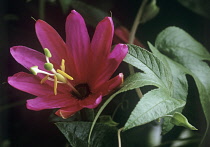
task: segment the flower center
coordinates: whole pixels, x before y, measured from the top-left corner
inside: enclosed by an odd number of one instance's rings
[[[73,91],[71,93],[76,99],[81,100],[86,99],[84,98],[88,97],[91,92],[90,93],[90,89],[88,85],[89,84],[83,83],[85,84],[80,84],[75,86],[75,88],[79,93],[81,95],[79,95]]]
[[[76,88],[72,86],[72,85],[69,81],[69,80],[73,80],[73,77],[72,77],[65,72],[65,61],[66,60],[62,59],[60,67],[60,69],[55,70],[53,65],[54,64],[50,63],[49,58],[53,57],[52,56],[50,52],[47,48],[44,48],[44,51],[46,59],[47,62],[44,64],[44,68],[49,71],[52,73],[50,73],[39,69],[38,66],[34,66],[30,68],[31,72],[35,75],[38,75],[36,74],[41,73],[47,75],[42,79],[40,83],[42,84],[43,83],[47,80],[53,81],[54,83],[54,88],[53,86],[54,92],[54,94],[57,95],[57,89],[58,83],[65,84],[66,84],[74,91],[75,95],[76,95],[80,97],[84,97],[85,94],[83,94],[81,95]],[[82,89],[81,91],[83,91]]]

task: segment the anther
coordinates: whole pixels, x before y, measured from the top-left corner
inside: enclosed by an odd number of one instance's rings
[[[51,52],[46,48],[44,48],[44,53],[46,57],[51,58],[52,56]]]
[[[53,68],[53,64],[51,63],[45,63],[44,66],[45,69],[49,71],[51,71]]]
[[[62,59],[60,68],[61,68],[62,71],[65,72],[65,61],[66,60]]]
[[[56,76],[58,81],[65,83],[67,83],[67,79],[62,75],[59,73],[55,73],[55,77]]]
[[[44,68],[52,73],[46,72],[48,71],[40,70],[37,65],[30,68],[32,74],[37,75],[39,73],[45,74],[46,76],[39,82],[42,84],[47,80],[53,81],[54,83],[54,88],[53,86],[54,94],[57,95],[57,91],[58,83],[68,84],[67,85],[73,90],[75,94],[81,97],[81,96],[77,89],[73,88],[75,87],[67,80],[73,80],[73,77],[72,77],[65,72],[65,61],[66,60],[62,59],[60,67],[60,69],[57,69],[57,72],[54,68],[54,66],[51,62],[50,64],[49,58],[53,57],[52,56],[51,52],[46,48],[44,48],[44,52],[46,60],[46,63],[44,64]],[[51,76],[55,77],[53,78],[49,77]]]
[[[58,74],[59,73],[66,78],[70,80],[73,80],[73,77],[72,77],[63,71],[62,71],[58,69],[57,70]]]
[[[30,70],[33,75],[37,75],[38,71],[39,71],[38,66],[34,66],[30,68]]]

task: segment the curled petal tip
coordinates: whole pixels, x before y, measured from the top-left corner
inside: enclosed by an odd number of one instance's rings
[[[63,115],[62,111],[61,110],[59,115],[64,119],[67,119],[67,116]]]
[[[116,44],[122,49],[120,50],[126,54],[128,53],[128,46],[125,44]]]
[[[11,76],[7,78],[7,82],[11,85],[11,82],[12,76]]]
[[[55,114],[58,116],[63,117],[61,118],[66,119],[74,115],[76,112],[72,112],[60,110],[58,110],[58,112],[57,110]]]
[[[71,10],[71,13],[79,13],[75,10]]]
[[[124,77],[123,73],[119,73],[119,77],[122,78]]]
[[[120,44],[117,45],[119,45],[124,49],[128,49],[128,46],[125,44],[118,43]]]
[[[14,46],[10,48],[10,52],[13,57],[13,54],[16,54],[14,53],[18,50],[16,49],[23,47],[21,46]]]
[[[43,23],[44,23],[44,21],[40,19],[38,19],[37,21],[36,19],[35,26],[36,28],[37,26],[38,25],[39,25]]]
[[[110,24],[108,25],[112,25],[110,26],[114,28],[114,26],[113,22],[112,17],[106,17],[100,22],[109,22]],[[114,29],[113,28],[113,30],[114,30]]]
[[[10,52],[14,51],[15,47],[16,46],[14,46],[10,48]]]
[[[76,10],[72,10],[70,14],[68,15],[80,15]]]
[[[121,85],[124,81],[124,77],[123,73],[119,73],[118,77],[119,75],[119,79],[120,77],[122,82]]]
[[[105,17],[104,20],[107,20],[112,21],[112,17]]]

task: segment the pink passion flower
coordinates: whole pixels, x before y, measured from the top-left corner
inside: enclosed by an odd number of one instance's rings
[[[102,99],[102,97],[108,94],[120,86],[123,81],[123,74],[121,73],[117,76],[111,79],[110,78],[124,58],[128,51],[127,45],[121,44],[117,44],[111,52],[110,52],[114,30],[113,22],[111,17],[105,17],[97,26],[91,42],[90,40],[84,20],[80,14],[73,9],[68,16],[66,22],[66,44],[56,31],[47,23],[41,20],[36,20],[35,28],[37,36],[44,50],[44,54],[24,46],[15,46],[10,49],[11,53],[15,60],[29,70],[34,74],[29,74],[24,72],[20,72],[8,78],[8,83],[14,87],[20,90],[31,94],[37,96],[36,98],[27,100],[27,107],[28,109],[37,111],[45,109],[58,109],[55,114],[65,119],[71,116],[78,111],[84,108],[88,108],[92,109],[98,106]]]

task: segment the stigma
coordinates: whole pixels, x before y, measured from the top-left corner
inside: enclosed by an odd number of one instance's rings
[[[61,61],[60,69],[55,70],[54,67],[54,66],[49,60],[52,56],[51,52],[46,48],[44,48],[44,52],[46,60],[46,64],[45,62],[44,67],[47,71],[41,70],[37,67],[39,66],[33,66],[30,68],[30,72],[31,70],[32,74],[37,75],[39,73],[47,75],[39,82],[42,84],[46,81],[49,80],[54,82],[53,88],[55,96],[56,94],[57,96],[57,91],[58,83],[65,84],[66,84],[71,87],[71,88],[76,94],[80,94],[79,93],[72,85],[69,81],[74,80],[73,77],[72,77],[65,72],[65,61],[63,58]]]

